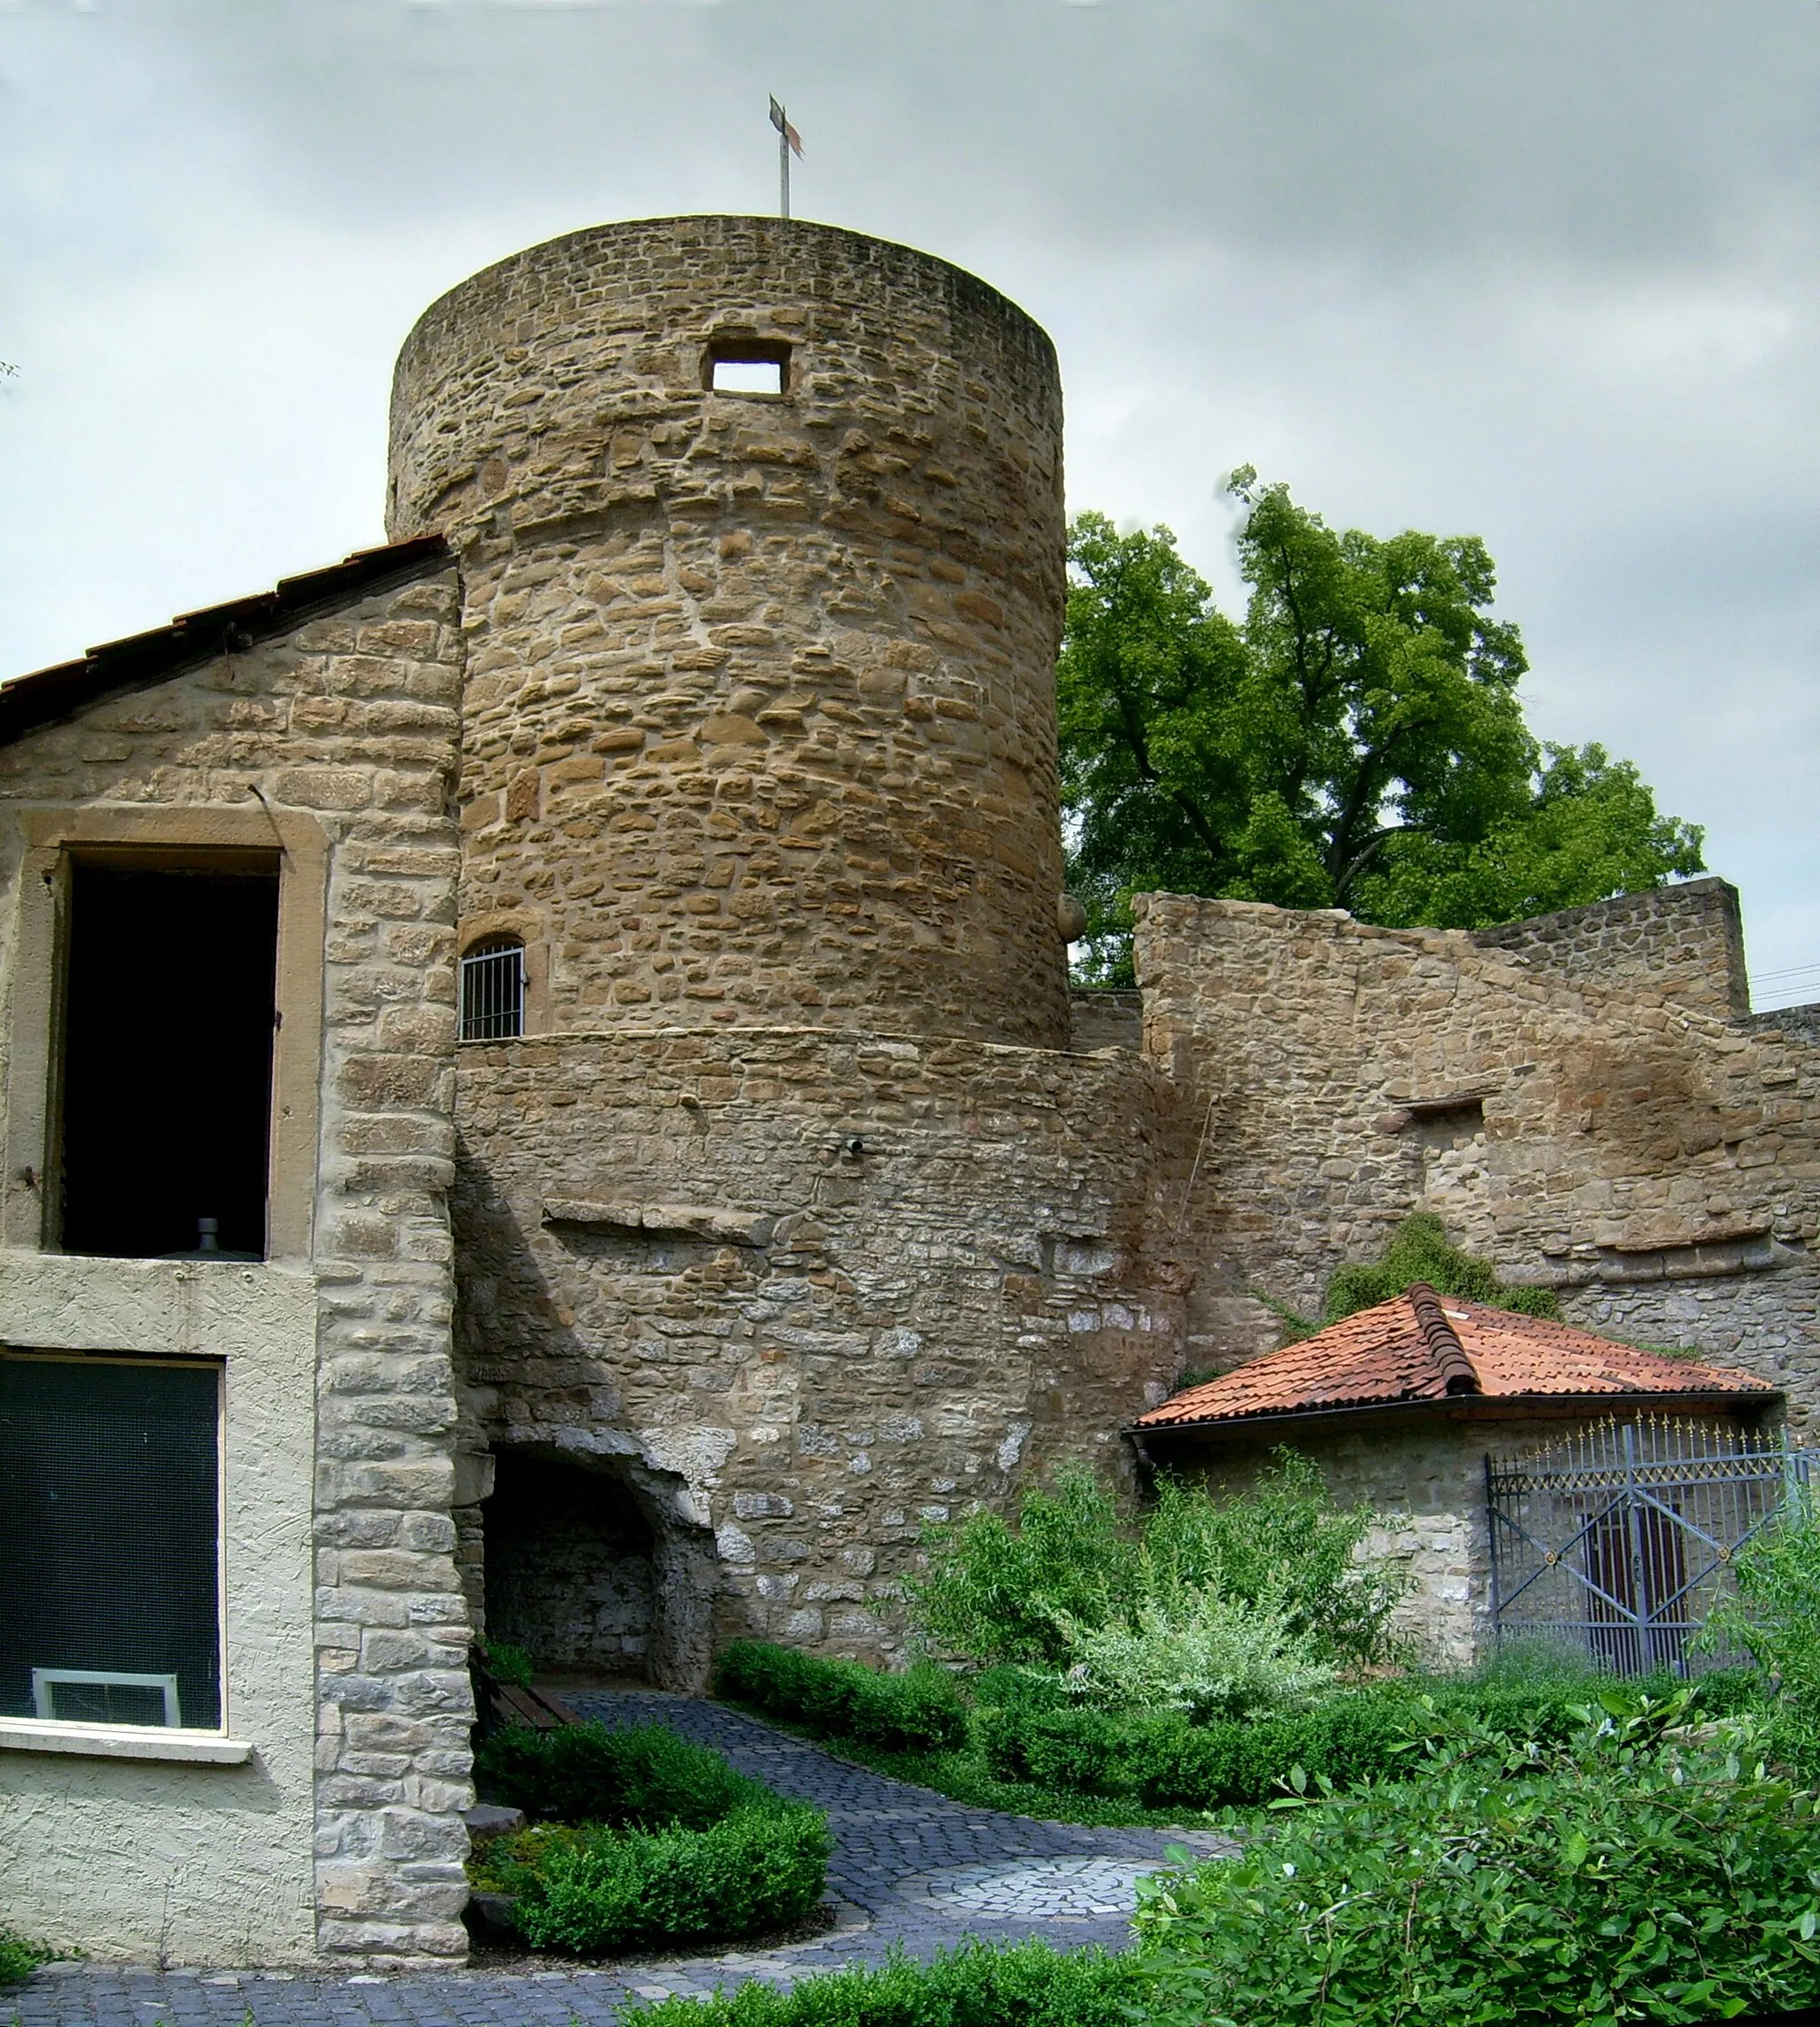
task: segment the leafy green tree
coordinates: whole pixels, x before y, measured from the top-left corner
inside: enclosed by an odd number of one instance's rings
[[[1337,532],[1246,467],[1231,482],[1248,511],[1237,547],[1250,599],[1242,625],[1225,616],[1165,527],[1121,535],[1103,515],[1083,514],[1072,527],[1066,627],[1058,675],[1064,798],[1071,820],[1070,882],[1089,910],[1087,976],[1103,984],[1130,982],[1130,895],[1156,890],[1350,910],[1361,919],[1399,926],[1479,927],[1594,900],[1703,870],[1700,828],[1662,815],[1634,767],[1600,748],[1541,746],[1525,726],[1517,686],[1528,666],[1517,628],[1491,616],[1496,571],[1479,538]]]

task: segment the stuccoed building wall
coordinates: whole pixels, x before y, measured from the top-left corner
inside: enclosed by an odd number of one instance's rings
[[[456,834],[451,809],[460,650],[455,574],[446,555],[416,562],[279,631],[204,632],[165,679],[104,694],[0,745],[0,933],[4,935],[5,1227],[0,1257],[0,1343],[10,1348],[220,1362],[224,1370],[222,1440],[225,1708],[219,1735],[90,1734],[0,1720],[0,1864],[10,1924],[98,1958],[247,1964],[418,1963],[460,1955],[469,1768],[466,1613],[452,1556],[450,1184]],[[54,898],[70,855],[103,851],[129,865],[229,852],[272,854],[279,879],[278,1010],[268,1257],[263,1260],[113,1258],[56,1252],[41,1186],[54,1161],[52,986],[61,958]]]
[[[1248,904],[1155,896],[1141,901],[1138,955],[1149,1053],[1175,1073],[1209,1129],[1186,1225],[1209,1270],[1188,1319],[1193,1364],[1227,1368],[1273,1339],[1273,1321],[1255,1290],[1315,1315],[1327,1279],[1344,1261],[1375,1257],[1393,1224],[1415,1209],[1436,1212],[1456,1239],[1491,1259],[1507,1280],[1556,1287],[1570,1321],[1656,1345],[1693,1347],[1786,1390],[1791,1423],[1803,1429],[1820,1409],[1812,1247],[1820,1233],[1820,1055],[1800,1033],[1703,1010],[1728,995],[1729,937],[1709,933],[1716,882],[1648,897],[1658,931],[1616,960],[1606,984],[1582,960],[1599,935],[1598,910],[1571,925],[1574,962],[1558,965],[1547,952],[1564,939],[1505,933],[1506,951],[1457,933],[1373,929],[1337,912],[1293,913]],[[1607,903],[1616,944],[1642,910]],[[1675,975],[1691,946],[1712,960]],[[1671,971],[1665,986],[1650,975],[1652,950]],[[1676,934],[1679,904],[1694,926]]]

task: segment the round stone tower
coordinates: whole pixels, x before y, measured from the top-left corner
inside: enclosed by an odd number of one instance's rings
[[[1061,401],[1053,346],[1035,323],[974,276],[914,250],[804,221],[704,216],[609,225],[535,247],[470,278],[428,309],[403,349],[393,398],[389,525],[394,537],[441,529],[462,555],[469,646],[463,765],[463,940],[508,930],[525,939],[534,1027],[548,1032],[706,1025],[834,1025],[1065,1047],[1067,1031],[1053,679],[1064,592]]]

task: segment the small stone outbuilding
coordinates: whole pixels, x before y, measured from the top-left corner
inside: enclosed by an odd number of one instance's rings
[[[1497,1464],[1551,1451],[1623,1418],[1676,1415],[1710,1424],[1720,1446],[1733,1429],[1755,1430],[1782,1405],[1781,1393],[1751,1374],[1613,1342],[1575,1328],[1446,1295],[1423,1284],[1203,1384],[1185,1389],[1136,1421],[1130,1432],[1151,1464],[1228,1490],[1248,1489],[1282,1445],[1314,1460],[1342,1503],[1366,1502],[1381,1515],[1364,1548],[1403,1568],[1412,1584],[1401,1612],[1403,1626],[1430,1664],[1462,1668],[1485,1657],[1494,1640],[1492,1521],[1487,1490]],[[1605,1553],[1597,1530],[1580,1545]]]

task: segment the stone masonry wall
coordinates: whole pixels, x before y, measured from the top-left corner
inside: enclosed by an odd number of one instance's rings
[[[1738,891],[1722,879],[1704,878],[1636,893],[1471,934],[1477,946],[1506,951],[1532,969],[1552,971],[1571,980],[1641,993],[1652,991],[1723,1019],[1747,1014],[1750,1005]]]
[[[1149,1243],[1179,1198],[1181,1150],[1172,1093],[1136,1055],[1094,1057],[858,1033],[731,1029],[466,1045],[459,1059],[460,1176],[454,1201],[461,1283],[459,1350],[476,1444],[623,1464],[654,1528],[659,1584],[651,1670],[658,1680],[699,1680],[712,1643],[751,1634],[837,1652],[895,1652],[895,1589],[925,1523],[1007,1501],[1025,1475],[1067,1455],[1130,1475],[1118,1430],[1171,1385],[1181,1359],[1182,1270]],[[666,1596],[664,1569],[692,1555],[692,1576]],[[693,1599],[712,1618],[682,1624]]]
[[[468,1625],[451,1555],[451,1242],[445,1197],[451,1177],[457,834],[450,802],[457,759],[461,642],[455,571],[446,565],[145,690],[115,697],[0,750],[0,814],[34,806],[257,810],[308,813],[328,839],[328,940],[320,968],[323,1028],[319,1151],[313,1165],[315,1393],[291,1402],[289,1414],[318,1432],[313,1516],[273,1511],[275,1533],[307,1520],[315,1536],[316,1700],[315,1847],[319,1948],[331,1956],[385,1964],[461,1956],[471,1703],[465,1664]]]
[[[1417,1208],[1440,1214],[1454,1239],[1492,1258],[1507,1277],[1559,1286],[1575,1318],[1632,1317],[1647,1342],[1703,1344],[1785,1389],[1797,1426],[1820,1410],[1820,1344],[1813,1334],[1810,1249],[1820,1233],[1820,1054],[1778,1032],[1748,1033],[1650,992],[1601,988],[1538,971],[1457,933],[1373,929],[1335,911],[1297,913],[1240,903],[1150,896],[1138,903],[1147,1052],[1182,1083],[1204,1137],[1186,1227],[1200,1252],[1190,1329],[1190,1365],[1222,1370],[1275,1342],[1274,1322],[1254,1289],[1314,1315],[1327,1279],[1342,1261],[1375,1257],[1393,1224]]]
[[[706,217],[603,227],[530,250],[468,280],[427,312],[402,354],[394,399],[392,530],[445,529],[463,555],[469,655],[462,784],[464,938],[511,930],[528,942],[533,1028],[552,1031],[714,1024],[859,1025],[1062,1047],[1067,1037],[1053,675],[1064,591],[1060,391],[1051,345],[1025,315],[971,275],[913,251],[804,221]],[[745,340],[788,355],[782,394],[718,393],[708,385],[712,347]]]
[[[1302,1437],[1297,1446],[1319,1466],[1337,1504],[1369,1504],[1381,1517],[1360,1546],[1361,1558],[1386,1565],[1411,1584],[1394,1620],[1427,1666],[1448,1670],[1469,1668],[1486,1658],[1493,1643],[1489,1528],[1484,1464],[1523,1459],[1566,1440],[1593,1424],[1569,1418],[1510,1419],[1458,1416],[1374,1419],[1346,1432]],[[1249,1491],[1270,1463],[1272,1439],[1214,1446],[1177,1444],[1167,1461],[1219,1493]]]

